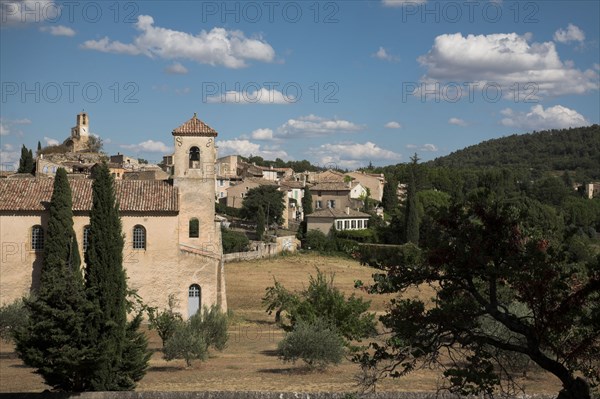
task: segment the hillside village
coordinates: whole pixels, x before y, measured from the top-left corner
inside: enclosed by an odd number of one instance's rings
[[[156,164],[122,154],[108,155],[102,152],[101,138],[89,134],[90,116],[83,112],[76,116],[76,124],[62,144],[38,149],[35,156],[23,146],[19,173],[3,173],[0,179],[0,230],[3,253],[0,288],[3,309],[42,287],[47,243],[57,238],[51,234],[56,180],[66,179],[72,193],[72,220],[79,256],[89,262],[87,255],[94,237],[92,222],[97,192],[94,183],[105,176],[111,183],[118,204],[124,244],[122,256],[129,286],[149,310],[150,328],[160,328],[153,313],[165,308],[161,316],[181,321],[181,328],[210,317],[211,308],[225,318],[229,307],[228,284],[240,277],[226,277],[225,263],[271,258],[296,252],[333,254],[369,265],[380,265],[395,261],[395,256],[407,256],[416,246],[436,242],[439,233],[434,228],[439,209],[450,206],[450,197],[470,189],[470,172],[442,168],[430,169],[430,177],[419,166],[416,154],[408,164],[379,168],[374,171],[304,170],[260,164],[238,155],[218,157],[217,132],[195,115],[171,131],[175,151]],[[476,185],[485,187],[495,180],[497,192],[522,192],[561,209],[569,256],[580,262],[590,258],[584,247],[593,252],[598,240],[596,229],[600,222],[599,183],[574,182],[568,172],[527,182],[519,170],[494,172],[481,169]],[[275,281],[275,287],[265,287],[267,293],[262,300],[269,313],[278,308],[277,313],[299,311],[288,301],[300,301]],[[164,359],[184,357],[189,368],[192,355],[171,354],[167,337],[162,349]],[[539,211],[554,224],[557,216],[554,209],[540,203]],[[360,337],[369,337],[375,326],[371,320]],[[240,294],[233,292],[234,303],[238,304]],[[276,318],[276,325],[285,329],[284,322]],[[488,239],[487,234],[479,234],[477,239]],[[321,274],[310,286],[318,284]],[[416,281],[422,281],[417,269]]]

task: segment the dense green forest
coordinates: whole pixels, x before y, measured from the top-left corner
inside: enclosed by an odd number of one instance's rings
[[[593,125],[585,127],[557,130],[551,130],[510,136],[486,141],[454,152],[447,156],[438,158],[427,163],[431,166],[459,168],[506,167],[522,169],[534,169],[539,173],[555,171],[566,171],[575,172],[582,179],[600,179],[600,125]]]

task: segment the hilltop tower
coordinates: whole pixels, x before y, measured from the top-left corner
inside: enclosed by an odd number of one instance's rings
[[[89,118],[87,113],[82,112],[77,115],[76,122],[76,126],[71,129],[71,134],[69,140],[72,146],[72,152],[79,152],[88,150],[89,132]]]

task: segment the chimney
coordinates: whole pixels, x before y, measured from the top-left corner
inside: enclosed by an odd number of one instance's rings
[[[350,208],[348,205],[346,208],[346,215],[350,215]]]

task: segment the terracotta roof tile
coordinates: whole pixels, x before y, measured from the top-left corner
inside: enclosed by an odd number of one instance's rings
[[[351,188],[348,184],[349,183],[341,182],[320,182],[322,183],[318,183],[312,187],[311,186],[311,191],[350,191],[352,187],[353,187],[357,184],[353,183]]]
[[[197,118],[196,112],[194,116],[189,120],[177,128],[172,131],[172,135],[206,136],[215,137],[219,134],[215,130]]]
[[[177,188],[166,181],[138,180],[116,180],[115,185],[120,211],[143,212],[177,212],[179,209]],[[42,211],[47,209],[52,195],[54,179],[0,179],[0,211]],[[92,204],[92,179],[69,179],[72,191],[73,205],[73,211],[90,211]]]

